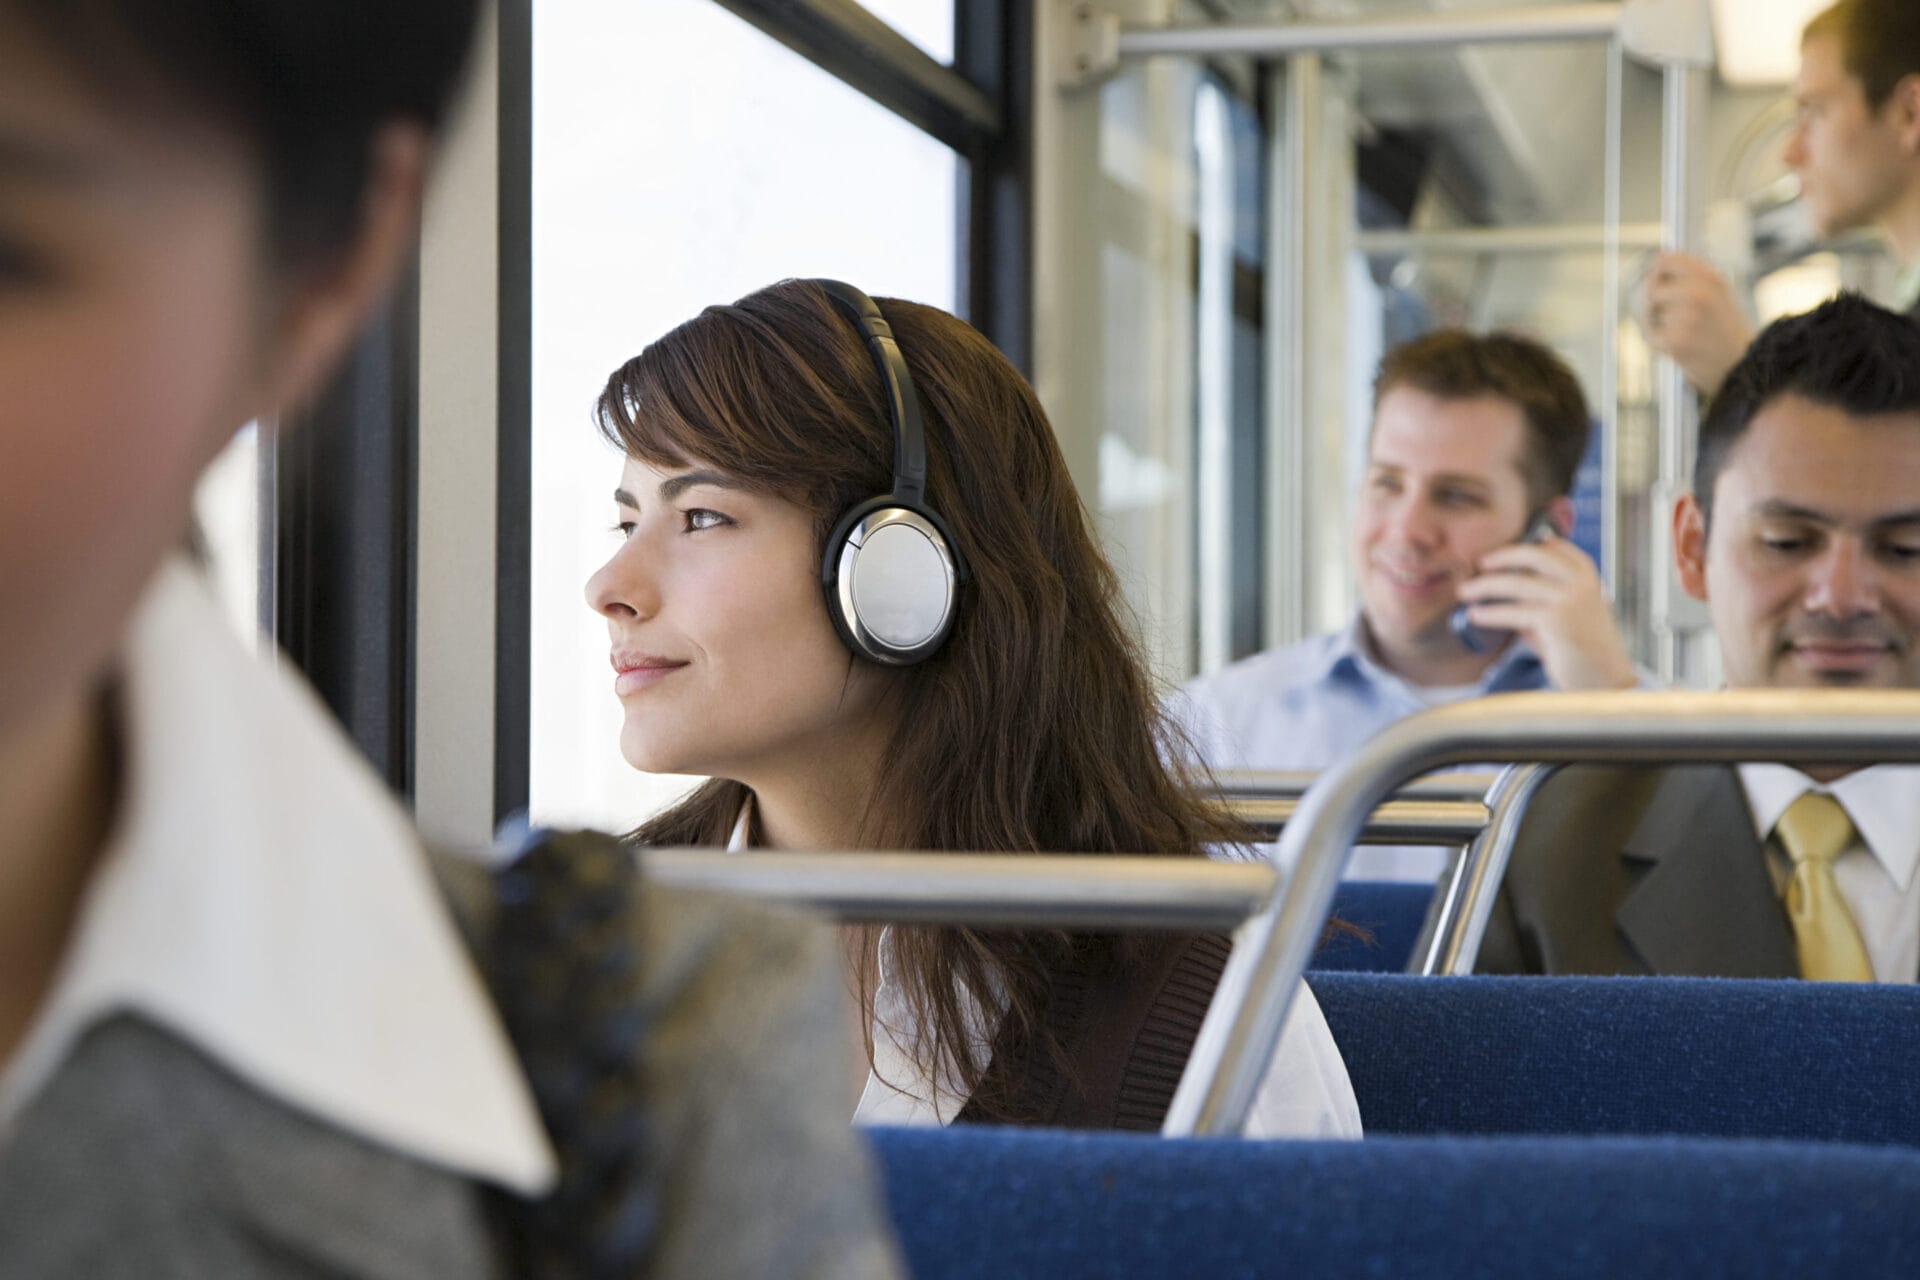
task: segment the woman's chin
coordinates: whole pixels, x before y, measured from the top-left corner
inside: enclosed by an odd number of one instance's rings
[[[637,771],[656,774],[680,774],[697,772],[686,765],[685,753],[645,735],[625,732],[621,735],[620,748],[623,759]]]

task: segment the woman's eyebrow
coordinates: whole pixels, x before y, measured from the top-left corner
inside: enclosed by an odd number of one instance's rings
[[[688,489],[702,485],[742,491],[745,487],[737,480],[720,472],[701,470],[688,472],[663,481],[657,489],[662,500],[670,501]]]

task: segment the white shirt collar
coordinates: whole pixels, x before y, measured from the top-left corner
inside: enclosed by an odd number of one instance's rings
[[[1862,840],[1897,888],[1905,892],[1920,865],[1920,770],[1912,766],[1877,765],[1855,771],[1829,784],[1820,784],[1798,769],[1776,763],[1748,763],[1737,766],[1758,836],[1766,841],[1783,812],[1804,792],[1812,790],[1833,795],[1846,810]]]
[[[123,787],[114,832],[91,882],[62,969],[35,1024],[0,1078],[0,1135],[94,1022],[128,1010],[162,1023],[265,1092],[357,1135],[459,1173],[528,1194],[542,1194],[555,1178],[555,1161],[526,1084],[406,819],[303,685],[246,653],[189,568],[165,565],[135,618],[122,670]]]
[[[750,848],[751,828],[753,809],[753,797],[750,792],[742,805],[726,844],[725,851],[729,853],[743,852]]]

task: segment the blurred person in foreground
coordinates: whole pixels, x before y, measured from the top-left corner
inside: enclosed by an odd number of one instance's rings
[[[294,1276],[392,1277],[895,1274],[866,1166],[831,1095],[842,997],[830,937],[780,916],[730,911],[645,887],[611,840],[554,842],[500,873],[426,854],[397,807],[297,679],[249,658],[182,557],[196,477],[241,425],[299,405],[315,393],[411,251],[434,136],[470,44],[477,8],[466,0],[298,5],[278,0],[0,0],[0,892],[0,1274],[11,1277]]]

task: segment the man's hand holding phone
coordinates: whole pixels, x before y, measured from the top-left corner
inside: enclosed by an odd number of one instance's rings
[[[1524,541],[1497,548],[1480,559],[1477,576],[1461,584],[1458,594],[1473,627],[1518,633],[1538,655],[1553,686],[1565,690],[1633,687],[1640,679],[1629,658],[1598,573],[1592,561],[1572,541],[1550,534],[1537,541]]]

